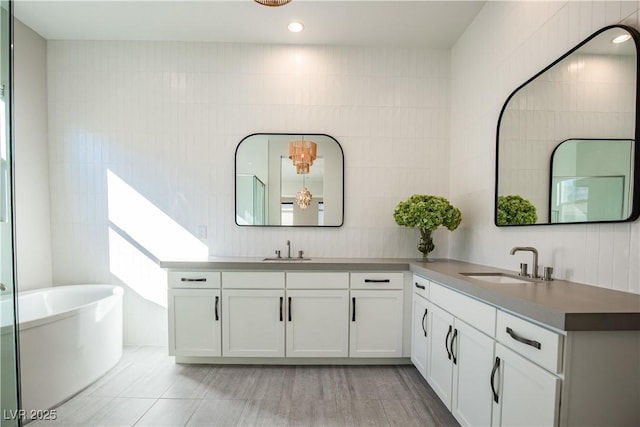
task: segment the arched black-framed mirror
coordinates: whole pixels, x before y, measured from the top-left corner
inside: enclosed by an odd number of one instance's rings
[[[344,157],[342,147],[336,139],[326,134],[271,133],[258,133],[247,136],[238,144],[235,154],[235,220],[237,225],[244,226],[334,227],[342,226],[344,219]]]
[[[499,226],[588,223],[593,222],[616,222],[635,221],[640,215],[640,154],[632,143],[627,161],[630,166],[630,174],[624,186],[628,192],[628,208],[622,208],[622,218],[617,219],[610,215],[592,215],[576,212],[577,205],[572,206],[573,213],[562,218],[554,212],[553,205],[551,159],[556,147],[566,140],[636,141],[638,136],[639,99],[637,50],[640,43],[640,35],[636,29],[615,24],[601,29],[520,86],[507,99],[498,119],[496,151],[495,210],[494,222]],[[619,183],[604,184],[604,180],[595,179],[599,184],[590,183],[579,190],[583,196],[598,185],[619,187]],[[604,191],[592,191],[593,200],[587,199],[583,205],[597,206],[608,201],[594,199]],[[536,215],[515,215],[524,206],[535,208]],[[612,43],[617,36],[627,36],[627,41]],[[582,168],[578,163],[581,159],[575,158],[576,168]],[[612,160],[601,157],[604,162]],[[600,150],[600,157],[606,153]]]

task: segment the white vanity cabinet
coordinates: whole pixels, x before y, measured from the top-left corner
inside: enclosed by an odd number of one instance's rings
[[[521,426],[581,426],[585,425],[640,426],[640,380],[640,333],[636,330],[591,331],[573,330],[563,332],[494,305],[485,302],[419,276],[414,276],[414,290],[413,294],[412,361],[422,373],[426,362],[426,380],[462,425]],[[427,335],[424,339],[424,321]]]
[[[282,358],[275,363],[284,363],[285,358],[314,358],[323,359],[404,357],[405,325],[410,324],[403,311],[405,295],[404,290],[405,272],[293,271],[260,271],[247,269],[221,272],[193,271],[184,277],[174,270],[169,270],[169,281],[181,289],[169,289],[169,337],[172,355],[178,356],[177,361],[184,363],[222,362],[226,358]]]
[[[457,332],[453,345],[453,350],[455,354],[452,402],[451,410],[456,419],[463,425],[488,425],[492,418],[491,395],[488,379],[491,373],[494,353],[494,340],[463,321],[456,319],[454,326]]]
[[[428,314],[429,304],[427,300],[429,287],[429,282],[425,279],[418,276],[414,276],[412,298],[411,349],[411,361],[424,378],[427,379],[428,353],[428,332],[430,323]]]
[[[257,290],[232,289],[223,291],[223,355],[234,357],[284,357],[285,351],[285,311],[284,290]]]
[[[286,296],[287,300],[286,327],[286,357],[348,357],[349,343],[349,324],[348,320],[349,306],[349,272],[286,272],[287,286]]]
[[[428,307],[429,315],[428,344],[427,342],[428,354],[427,381],[446,406],[451,409],[453,379],[453,363],[451,351],[451,346],[453,330],[454,316],[435,305],[429,303]]]
[[[429,310],[431,317],[430,322],[429,363],[427,380],[436,393],[462,425],[489,425],[491,421],[491,396],[487,381],[490,376],[494,351],[494,340],[432,303]]]
[[[491,385],[493,397],[493,426],[531,425],[542,426],[553,426],[558,424],[561,381],[558,375],[562,371],[563,335],[503,311],[498,311],[497,315],[496,338],[498,342],[491,377]]]
[[[436,393],[462,425],[490,425],[492,417],[491,392],[488,386],[488,380],[491,374],[494,351],[494,337],[471,326],[466,321],[487,331],[493,331],[495,323],[495,308],[432,282],[429,286],[429,301],[421,302],[420,288],[414,292],[413,338],[418,340],[412,347],[412,356],[420,361],[417,366],[420,371],[420,362],[426,363],[426,379]],[[424,308],[426,315],[426,341],[419,335],[423,321],[418,311]],[[422,284],[420,276],[414,276],[414,284]],[[420,360],[419,356],[426,350],[426,357]]]
[[[220,272],[210,272],[173,271],[168,275],[168,320],[169,342],[169,354],[176,356],[201,356],[216,357],[221,356],[221,315]]]
[[[497,343],[496,354],[492,371],[491,382],[493,397],[493,415],[492,426],[553,426],[558,425],[560,384],[560,378],[550,373],[502,345]]]
[[[222,302],[223,306],[222,325],[222,355],[226,357],[285,357],[285,322],[286,306],[284,285],[285,281],[284,272],[222,272]]]
[[[451,289],[414,275],[414,294],[412,360],[419,371],[426,371],[426,380],[462,426],[511,426],[520,425],[553,426],[558,424],[559,407],[560,379],[556,374],[560,372],[562,365],[562,336],[519,317],[503,312],[495,307]],[[426,330],[426,339],[419,333]]]
[[[350,340],[349,353],[350,357],[374,358],[403,357],[403,334],[404,276],[400,271],[395,273],[351,273],[350,283],[351,287],[350,296]]]

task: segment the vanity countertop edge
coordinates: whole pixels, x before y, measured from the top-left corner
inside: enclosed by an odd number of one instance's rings
[[[562,280],[542,281],[514,284],[494,283],[467,277],[460,273],[500,272],[514,275],[513,271],[455,260],[439,259],[427,262],[414,259],[390,258],[319,258],[303,261],[264,261],[260,258],[240,257],[221,257],[198,261],[190,260],[160,261],[160,268],[179,270],[245,270],[268,271],[410,271],[495,306],[529,318],[548,326],[563,331],[609,331],[640,330],[640,295]]]

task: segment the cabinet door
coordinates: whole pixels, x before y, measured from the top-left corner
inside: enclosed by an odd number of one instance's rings
[[[401,357],[403,348],[402,342],[403,329],[402,325],[403,315],[403,291],[387,290],[351,290],[350,332],[350,357]]]
[[[427,381],[449,410],[451,407],[453,365],[450,345],[453,333],[453,327],[454,317],[449,313],[434,305],[429,302],[428,307],[430,314],[430,319],[428,333],[428,359],[429,363],[427,371]]]
[[[287,357],[348,357],[348,338],[349,290],[288,290],[287,295],[286,352]]]
[[[411,359],[414,365],[426,380],[427,374],[428,322],[428,308],[427,301],[422,297],[415,293],[413,295],[412,320],[412,331],[411,354]]]
[[[451,410],[456,419],[464,426],[487,426],[491,425],[492,401],[492,395],[490,385],[490,381],[494,358],[494,339],[456,318],[454,323],[453,352],[454,370],[452,400],[452,406]]]
[[[221,356],[221,319],[220,290],[188,289],[169,289],[168,294],[169,346],[169,354],[176,356]]]
[[[491,379],[496,390],[496,397],[498,401],[493,403],[493,426],[557,426],[558,418],[560,379],[505,347],[500,344],[496,344],[496,360],[499,361],[499,365]]]
[[[284,357],[285,312],[286,310],[283,290],[236,290],[222,290],[223,304],[222,316],[223,326],[223,355],[235,357]]]

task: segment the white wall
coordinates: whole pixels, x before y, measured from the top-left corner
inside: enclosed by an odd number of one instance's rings
[[[14,19],[14,117],[15,193],[15,208],[17,284],[19,290],[25,290],[51,286],[52,276],[50,215],[49,163],[47,136],[47,110],[46,41],[36,33],[19,21]]]
[[[266,256],[292,242],[292,254],[302,249],[308,257],[417,257],[418,231],[397,226],[391,215],[396,204],[414,193],[448,195],[450,55],[449,51],[346,47],[304,47],[202,43],[48,41],[49,144],[51,185],[57,194],[51,199],[53,246],[53,277],[55,283],[110,282],[125,284],[125,342],[156,344],[166,341],[166,284],[152,261],[200,252],[199,225],[208,227],[205,253],[224,256]],[[336,138],[344,148],[346,197],[344,227],[328,229],[239,228],[234,223],[234,149],[243,137],[256,132],[327,133]],[[436,233],[436,256],[447,255],[447,230]],[[179,233],[164,213],[190,234],[178,245],[170,234]],[[152,226],[156,220],[164,226]]]
[[[450,177],[451,181],[451,200],[463,211],[463,224],[451,235],[450,257],[515,270],[520,262],[531,262],[527,254],[509,255],[510,248],[517,245],[530,245],[539,248],[541,264],[554,266],[556,277],[640,294],[640,223],[600,224],[498,228],[493,225],[496,127],[500,110],[508,95],[522,83],[594,32],[607,25],[621,22],[637,27],[640,2],[582,2],[488,2],[452,50],[452,116]]]

